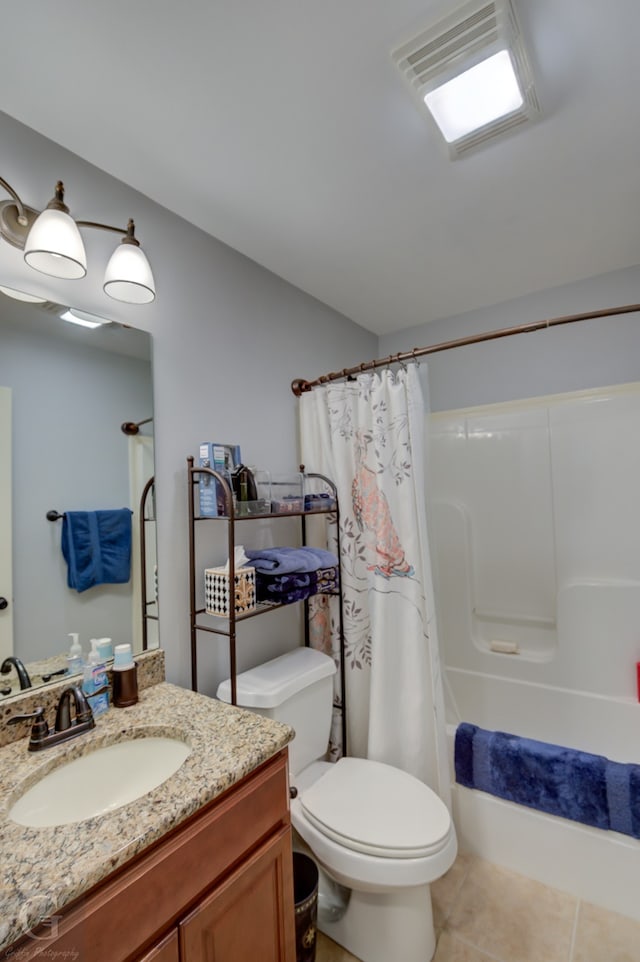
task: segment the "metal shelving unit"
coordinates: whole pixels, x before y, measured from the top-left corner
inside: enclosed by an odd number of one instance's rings
[[[235,585],[235,562],[236,530],[238,525],[248,525],[257,520],[270,520],[277,524],[282,519],[299,518],[302,544],[306,544],[308,518],[332,514],[336,516],[336,522],[339,554],[339,507],[336,488],[332,481],[321,474],[304,472],[304,466],[300,468],[305,480],[321,481],[331,494],[333,505],[329,508],[245,515],[237,515],[232,490],[226,478],[212,468],[194,467],[194,458],[190,456],[187,460],[188,485],[190,621],[192,690],[198,691],[198,670],[197,661],[199,632],[228,637],[229,664],[231,687],[231,704],[237,704],[236,677],[237,673],[236,650],[238,624],[246,620],[288,606],[271,602],[258,602],[254,610],[237,614],[234,609],[234,592],[232,588],[229,619],[206,614],[206,608],[197,606],[196,565],[196,530],[207,525],[226,524],[229,567],[229,586]],[[202,475],[209,475],[224,491],[225,514],[217,517],[199,515],[199,482]],[[338,567],[338,592],[327,592],[339,597],[340,682],[341,689],[343,746],[346,745],[346,707],[345,694],[343,608],[340,586],[340,572]],[[305,607],[305,644],[309,645],[308,620],[308,598],[301,602]],[[219,626],[208,622],[220,622]]]

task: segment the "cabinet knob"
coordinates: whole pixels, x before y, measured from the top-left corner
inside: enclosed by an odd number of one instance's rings
[[[0,610],[4,610],[8,608],[9,604],[8,600],[4,597],[0,597]]]
[[[294,786],[290,786],[289,791],[290,800],[291,799],[293,799],[297,797],[298,793],[298,789]]]

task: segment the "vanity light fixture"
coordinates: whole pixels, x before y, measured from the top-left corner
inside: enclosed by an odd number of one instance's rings
[[[135,224],[130,218],[126,229],[91,221],[73,220],[64,199],[64,187],[61,181],[57,183],[54,196],[43,212],[24,205],[17,192],[0,176],[0,184],[13,199],[0,204],[0,236],[11,245],[24,251],[25,262],[34,269],[51,276],[67,279],[84,277],[87,272],[87,260],[83,241],[79,228],[91,228],[114,232],[121,235],[121,242],[107,263],[102,290],[113,299],[134,304],[150,303],[155,297],[155,284],[150,265],[135,235]]]
[[[533,119],[540,110],[534,87],[532,74],[512,0],[471,0],[393,52],[392,57],[421,104],[435,122],[452,158],[457,157],[485,142]]]
[[[30,294],[7,286],[0,285],[0,292],[14,299],[28,303],[43,304],[47,302],[47,299],[39,296]]]
[[[93,329],[105,325],[112,323],[110,319],[88,312],[74,308],[68,308],[59,316],[64,320],[82,326]]]

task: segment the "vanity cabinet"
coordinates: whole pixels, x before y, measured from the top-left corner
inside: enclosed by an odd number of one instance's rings
[[[164,938],[151,949],[138,959],[138,962],[180,962],[178,935],[177,929],[174,929],[169,935]]]
[[[295,962],[295,934],[291,835],[288,795],[287,753],[285,749],[194,815],[59,914],[56,919],[9,949],[21,962],[41,958],[71,958],[78,962],[255,962]]]
[[[259,960],[263,962],[279,962],[288,957],[285,952],[286,934],[285,920],[280,909],[283,880],[287,861],[292,858],[289,834],[282,833],[266,843],[243,865],[201,902],[179,926],[180,962],[217,962],[221,960]]]

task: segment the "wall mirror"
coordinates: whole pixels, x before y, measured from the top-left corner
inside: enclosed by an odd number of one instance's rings
[[[146,521],[140,524],[139,510],[141,493],[153,475],[153,430],[151,340],[149,334],[115,323],[91,330],[61,320],[59,305],[23,303],[0,293],[0,598],[6,598],[6,606],[0,601],[0,661],[13,654],[26,664],[34,687],[66,664],[71,632],[77,632],[85,655],[91,638],[110,637],[114,644],[133,641],[134,651],[142,650],[144,624],[148,648],[158,647],[156,584],[157,580],[153,485],[148,491]],[[48,521],[47,512],[90,511],[126,507],[132,510],[131,576],[128,584],[99,584],[81,593],[67,587],[67,566],[61,551],[62,520]],[[15,691],[19,680],[13,667],[9,674],[0,674],[0,701],[11,683]],[[126,434],[121,425],[142,423],[134,433]],[[141,558],[140,541],[141,528],[146,553]]]

